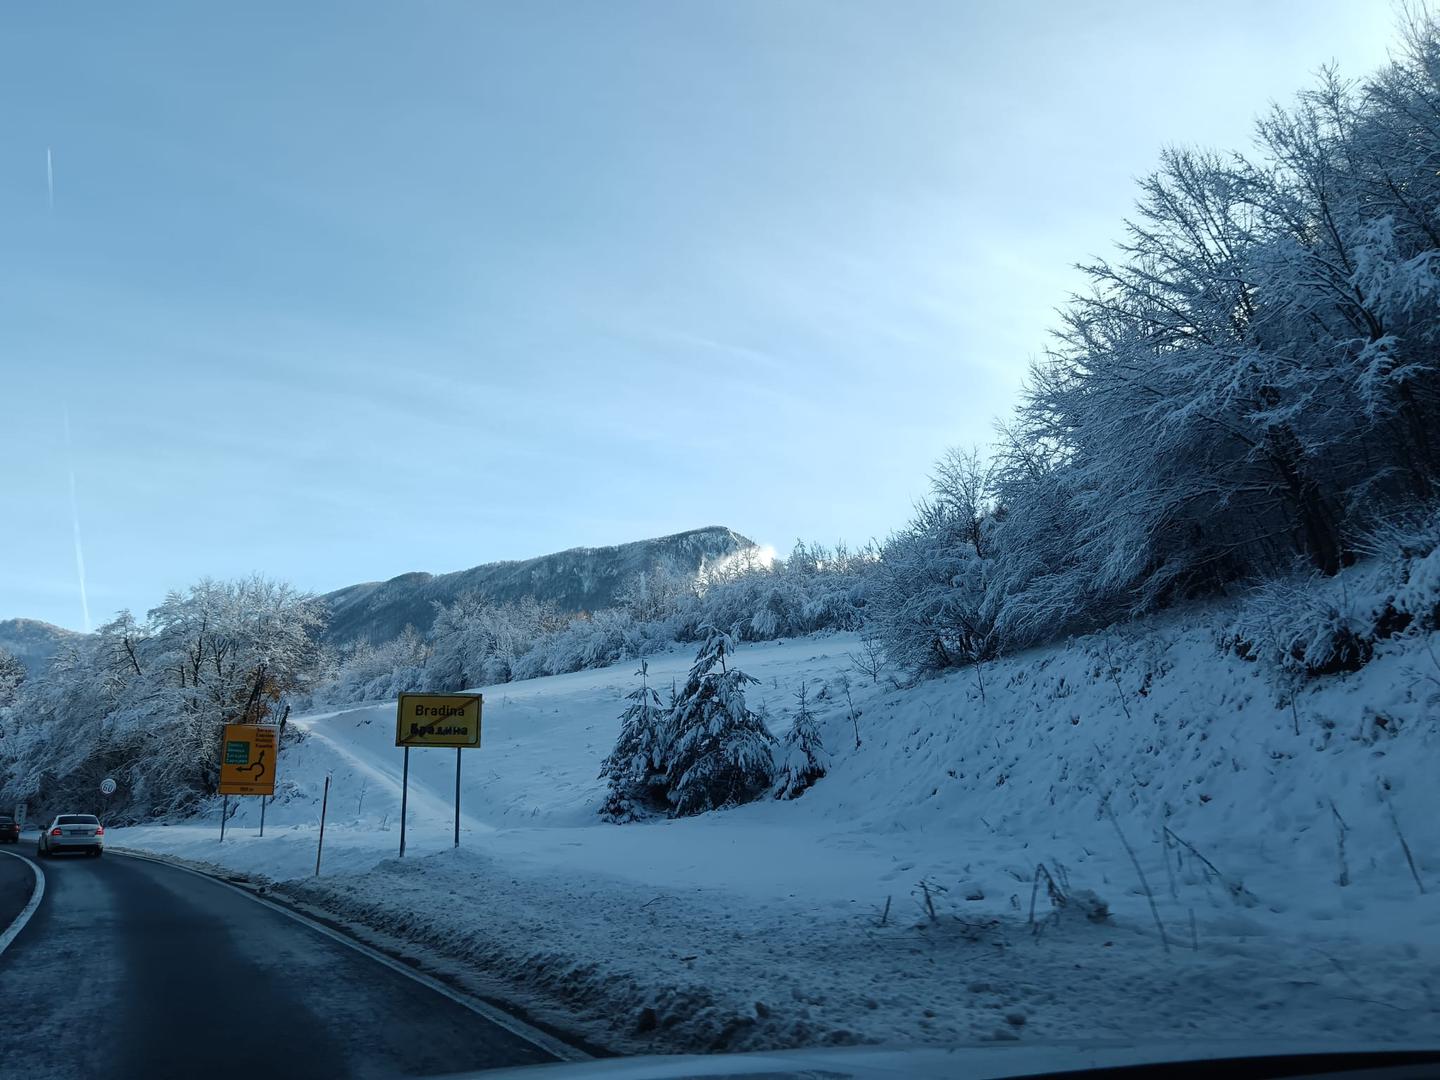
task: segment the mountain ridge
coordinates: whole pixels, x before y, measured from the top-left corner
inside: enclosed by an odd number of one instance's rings
[[[436,603],[449,603],[471,591],[501,602],[512,602],[530,595],[569,614],[611,607],[625,587],[639,575],[664,568],[690,576],[721,559],[756,546],[753,541],[727,527],[712,525],[659,537],[600,547],[579,546],[527,559],[498,561],[440,574],[414,570],[383,581],[357,583],[320,596],[330,617],[322,637],[333,644],[365,639],[376,644],[398,636],[408,624],[423,632],[433,623]]]
[[[48,664],[70,641],[83,637],[82,633],[40,620],[21,617],[0,620],[0,648],[16,657],[25,667],[31,678],[41,673]]]

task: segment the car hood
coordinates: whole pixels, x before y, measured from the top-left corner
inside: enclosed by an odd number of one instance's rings
[[[452,1080],[646,1080],[882,1080],[953,1078],[957,1080],[994,1080],[1056,1072],[1253,1057],[1316,1056],[1316,1069],[1336,1066],[1333,1058],[1322,1063],[1322,1056],[1398,1054],[1397,1065],[1416,1054],[1440,1063],[1440,1045],[1319,1045],[1313,1041],[1299,1042],[1249,1041],[1191,1044],[1088,1041],[1040,1046],[1006,1043],[946,1048],[839,1047],[736,1054],[638,1056],[457,1074]],[[1370,1068],[1385,1061],[1369,1061]]]

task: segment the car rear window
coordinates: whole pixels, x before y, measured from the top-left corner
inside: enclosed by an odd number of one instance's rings
[[[79,815],[65,815],[57,818],[57,824],[62,825],[83,825],[98,824],[98,820],[95,816]]]
[[[0,824],[11,824],[15,821],[11,816],[7,815],[0,815]]]

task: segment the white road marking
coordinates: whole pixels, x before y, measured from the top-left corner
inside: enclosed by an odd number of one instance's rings
[[[44,873],[36,862],[26,857],[13,852],[4,851],[0,853],[19,859],[30,867],[35,879],[35,885],[29,900],[9,926],[0,935],[0,954],[2,954],[24,927],[37,909],[44,895],[45,881]]]
[[[563,1062],[589,1061],[591,1056],[495,1007],[457,991],[442,981],[411,968],[380,951],[353,939],[311,918],[223,879],[176,862],[131,851],[122,851],[112,848],[108,851],[123,857],[155,863],[192,874],[228,888],[307,927],[312,930],[361,954],[448,998],[494,1024],[544,1050]]]

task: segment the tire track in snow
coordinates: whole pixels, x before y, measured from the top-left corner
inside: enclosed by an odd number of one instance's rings
[[[362,711],[358,709],[290,720],[335,756],[350,766],[357,774],[391,792],[398,804],[403,786],[402,766],[398,764],[392,767],[358,752],[314,725],[316,720],[332,719],[348,712]],[[413,815],[419,807],[426,816],[453,821],[453,796],[437,794],[421,780],[411,768],[408,810]],[[462,808],[461,819],[462,828],[480,832],[496,832],[495,827],[468,814]]]

